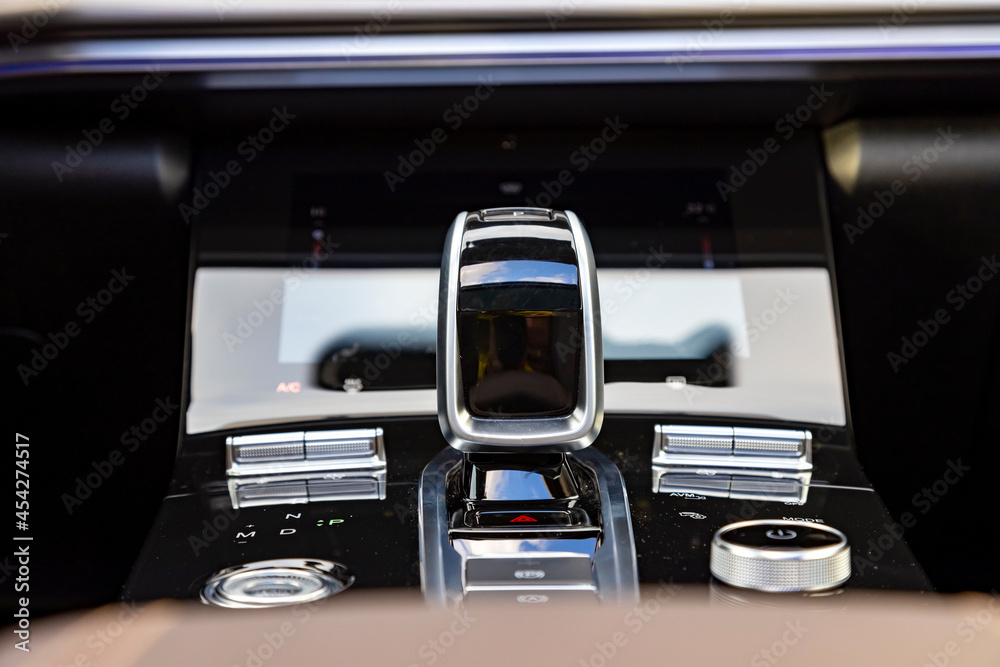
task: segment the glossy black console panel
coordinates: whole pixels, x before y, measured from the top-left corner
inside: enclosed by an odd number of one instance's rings
[[[204,580],[214,571],[240,563],[288,557],[318,557],[310,554],[327,553],[329,559],[347,565],[357,578],[354,587],[389,586],[419,586],[417,483],[425,462],[446,446],[435,419],[379,421],[393,445],[387,459],[386,498],[381,500],[288,504],[234,509],[225,479],[224,435],[188,438],[180,453],[173,486],[124,592],[127,597],[146,599],[161,597],[196,597]],[[377,424],[350,424],[368,428]]]
[[[751,519],[786,519],[822,522],[845,532],[852,549],[852,575],[846,586],[873,589],[930,590],[930,583],[922,573],[904,539],[905,529],[890,517],[876,494],[870,490],[831,488],[818,485],[809,488],[808,499],[804,504],[746,500],[740,501],[722,500],[693,493],[654,494],[638,491],[630,495],[637,543],[643,546],[637,550],[640,580],[645,582],[668,581],[679,583],[704,583],[710,579],[709,560],[711,538],[716,530],[728,524]]]
[[[243,563],[278,558],[320,558],[342,563],[357,577],[353,587],[420,586],[418,482],[427,463],[448,447],[434,417],[383,419],[372,422],[327,422],[322,428],[381,426],[385,433],[387,472],[385,499],[279,505],[233,509],[224,476],[224,434],[188,438],[182,448],[173,486],[122,595],[128,599],[150,599],[158,597],[196,598],[202,584],[217,570]],[[845,586],[855,588],[929,590],[930,585],[905,543],[905,529],[894,523],[864,477],[849,446],[845,430],[812,426],[817,435],[813,450],[814,471],[805,504],[710,498],[699,494],[653,493],[650,454],[654,425],[662,421],[651,417],[608,417],[594,447],[611,460],[624,476],[632,520],[640,584],[673,581],[709,583],[709,543],[715,530],[728,523],[754,518],[797,518],[822,521],[845,532],[851,545],[854,574]],[[775,426],[756,422],[743,425]]]

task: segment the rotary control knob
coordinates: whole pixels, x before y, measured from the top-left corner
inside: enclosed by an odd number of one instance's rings
[[[824,524],[799,521],[776,520],[756,520],[730,524],[718,530],[714,535],[711,548],[711,572],[719,580],[735,586],[769,592],[804,592],[831,589],[843,584],[851,575],[850,550],[845,534]]]

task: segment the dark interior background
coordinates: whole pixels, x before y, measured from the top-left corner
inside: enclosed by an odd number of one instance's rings
[[[176,210],[177,192],[164,195],[151,160],[136,156],[136,147],[160,146],[193,173],[203,152],[257,130],[270,107],[287,105],[302,117],[289,131],[304,142],[315,132],[336,141],[362,130],[404,137],[422,136],[440,123],[440,110],[471,91],[451,88],[199,91],[196,78],[175,74],[99,146],[93,157],[58,183],[50,164],[108,113],[108,101],[136,83],[129,77],[86,77],[2,82],[0,90],[0,344],[8,439],[24,433],[31,441],[32,609],[40,614],[115,600],[142,543],[169,481],[181,417],[177,411],[132,453],[122,443],[123,433],[152,415],[157,399],[181,403],[191,231]],[[996,156],[987,156],[979,177],[916,185],[853,244],[841,228],[872,200],[870,187],[850,196],[825,179],[854,431],[865,469],[894,516],[914,509],[913,496],[940,478],[952,460],[972,468],[906,535],[939,590],[989,590],[1000,584],[1000,563],[991,556],[983,527],[997,525],[991,514],[1000,398],[997,336],[1000,280],[991,282],[896,374],[885,358],[944,302],[948,291],[974,274],[984,257],[999,251]],[[775,120],[802,103],[815,83],[826,83],[837,95],[809,121],[815,132],[851,118],[930,119],[981,130],[995,125],[1000,101],[1000,78],[989,64],[933,65],[899,63],[891,66],[851,65],[850,70],[816,67],[816,79],[578,86],[508,87],[471,119],[467,128],[486,132],[549,131],[595,127],[605,116],[618,114],[642,128],[772,134]],[[81,323],[81,332],[25,387],[16,368],[70,320]],[[107,286],[113,271],[125,267],[136,279],[90,322],[83,325],[77,305]],[[69,515],[63,498],[115,450],[122,451],[123,463]],[[12,571],[0,553],[0,599],[5,608],[13,603]],[[386,149],[404,151],[408,140]]]

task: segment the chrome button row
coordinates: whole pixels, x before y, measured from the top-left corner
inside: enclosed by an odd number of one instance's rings
[[[771,502],[789,502],[801,504],[806,501],[812,472],[770,472],[746,470],[741,471],[723,468],[711,470],[700,469],[693,473],[690,468],[654,468],[654,491],[660,493],[695,494],[710,497]]]
[[[234,436],[226,439],[228,475],[235,476],[340,470],[385,470],[385,459],[382,428],[291,432]]]
[[[804,453],[807,437],[807,431],[777,429],[693,426],[669,426],[656,426],[662,450],[669,453],[760,455],[791,457],[798,457]]]
[[[670,425],[656,425],[655,430],[653,460],[654,465],[685,465],[775,469],[788,470],[811,470],[811,432],[806,430],[712,426]]]
[[[331,473],[307,473],[270,476],[230,478],[229,483],[230,496],[234,508],[328,501],[365,500],[384,500],[386,495],[385,470],[379,471],[347,471]]]

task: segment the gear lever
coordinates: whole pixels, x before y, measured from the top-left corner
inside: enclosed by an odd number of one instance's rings
[[[441,272],[437,360],[438,414],[442,432],[453,449],[442,452],[427,466],[421,480],[421,560],[423,588],[429,599],[447,603],[475,593],[530,591],[534,596],[568,592],[605,600],[630,601],[636,589],[635,559],[624,487],[618,469],[600,453],[586,448],[596,439],[603,419],[603,363],[598,292],[592,249],[582,225],[574,213],[535,208],[500,208],[459,214],[448,235]]]
[[[543,209],[491,209],[459,216],[448,235],[441,277],[438,348],[438,386],[439,418],[444,435],[452,446],[464,452],[563,452],[581,449],[594,442],[603,419],[603,361],[596,275],[590,243],[576,215]]]

